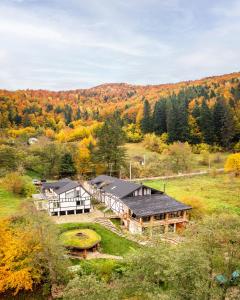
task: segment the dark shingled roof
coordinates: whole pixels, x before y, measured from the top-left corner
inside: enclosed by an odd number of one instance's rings
[[[116,196],[121,199],[122,198],[127,196],[142,186],[141,185],[133,182],[130,182],[113,177],[105,175],[101,175],[89,181],[91,182],[90,183],[95,185],[103,190],[108,193],[110,193]]]
[[[76,181],[72,181],[63,186],[58,189],[55,190],[56,193],[59,194],[66,192],[77,187],[78,185],[79,187],[79,183]]]
[[[191,209],[191,206],[189,206],[177,201],[169,196],[165,194],[154,194],[150,195],[141,196],[133,197],[129,197],[122,199],[122,202],[128,206],[137,217],[140,217],[156,215],[163,213],[174,212],[182,210],[187,210]]]
[[[48,188],[56,189],[62,187],[68,183],[73,181],[72,180],[68,178],[65,178],[58,181],[52,182],[43,182],[42,185],[42,189],[50,189]]]
[[[43,182],[42,187],[43,190],[48,189],[53,189],[55,193],[60,194],[72,189],[73,189],[78,186],[79,186],[79,183],[70,179],[66,178],[65,178],[55,182],[44,183]]]

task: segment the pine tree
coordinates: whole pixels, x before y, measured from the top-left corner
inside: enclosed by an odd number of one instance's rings
[[[200,115],[199,119],[200,127],[203,137],[203,141],[208,144],[213,144],[214,142],[214,128],[213,117],[211,109],[208,106],[205,99],[202,102],[202,103],[200,111]]]
[[[152,132],[152,125],[151,108],[149,103],[148,100],[145,100],[144,103],[143,120],[142,118],[141,124],[141,128],[143,133],[148,133]]]
[[[153,130],[155,133],[160,135],[166,132],[167,132],[167,122],[166,117],[167,119],[166,112],[166,103],[165,99],[160,99],[160,100],[156,102],[154,109],[153,116]]]
[[[81,111],[79,107],[78,107],[75,118],[75,120],[77,120],[81,119]]]
[[[62,156],[60,166],[60,176],[63,177],[71,177],[75,175],[76,174],[76,170],[72,156],[70,153],[66,153]]]
[[[177,110],[175,106],[174,100],[169,100],[167,104],[167,128],[168,138],[169,142],[173,142],[178,140],[177,131]]]
[[[106,165],[108,170],[109,174],[113,175],[114,173],[117,175],[119,174],[120,168],[124,163],[125,159],[125,150],[123,146],[125,140],[125,136],[123,131],[118,121],[113,118],[107,118],[104,124],[98,133],[98,149],[96,154],[97,158],[97,161]]]
[[[215,104],[213,108],[213,112],[214,128],[216,140],[218,144],[224,147],[228,147],[231,140],[234,135],[234,124],[233,115],[229,106],[225,103],[223,99],[218,99]]]

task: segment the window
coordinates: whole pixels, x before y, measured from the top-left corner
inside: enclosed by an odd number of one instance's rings
[[[76,205],[79,206],[85,205],[84,204],[84,200],[78,200],[77,202],[76,200]]]
[[[53,208],[59,208],[60,207],[60,203],[58,202],[53,202]]]
[[[165,218],[165,214],[160,214],[155,216],[155,220],[164,220]]]

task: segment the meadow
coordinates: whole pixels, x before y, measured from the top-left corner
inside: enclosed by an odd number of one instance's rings
[[[200,154],[196,154],[192,153],[191,166],[191,171],[196,171],[205,170],[209,168],[209,164],[210,162],[210,167],[213,168],[220,169],[224,167],[224,164],[226,159],[229,154],[228,152],[219,152],[217,153],[210,153],[210,157],[209,162],[207,162],[203,163],[203,156]],[[129,160],[131,161],[135,161],[137,157],[138,159],[140,156],[143,160],[145,156],[146,165],[147,164],[149,163],[147,162],[153,158],[161,160],[163,157],[163,155],[149,150],[144,147],[144,143],[142,142],[138,142],[140,143],[129,143],[125,144],[126,153]]]
[[[190,202],[194,204],[194,202],[200,203],[204,210],[208,213],[217,212],[236,213],[240,215],[240,178],[233,177],[225,174],[219,174],[215,176],[208,175],[204,175],[192,177],[163,180],[156,180],[143,182],[147,185],[151,187],[156,189],[163,190],[165,185],[165,192],[169,195],[176,199],[186,203]]]
[[[20,205],[24,200],[24,198],[19,197],[10,192],[6,191],[4,188],[0,187],[0,218],[2,218],[7,217],[16,212]]]

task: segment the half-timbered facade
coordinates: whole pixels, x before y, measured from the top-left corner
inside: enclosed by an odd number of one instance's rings
[[[54,182],[47,182],[42,184],[41,190],[41,194],[34,195],[36,205],[38,209],[44,209],[48,211],[50,215],[55,216],[71,214],[75,214],[86,213],[90,212],[91,208],[91,199],[90,195],[83,187],[83,186],[76,181],[73,181],[67,178]]]
[[[104,175],[101,175],[85,184],[85,187],[94,198],[103,203],[120,217],[125,227],[132,233],[140,234],[150,228],[152,233],[154,231],[161,233],[165,233],[171,231],[175,232],[179,228],[184,227],[188,220],[187,213],[192,208],[172,198],[161,191],[156,190],[141,184],[135,183]]]

